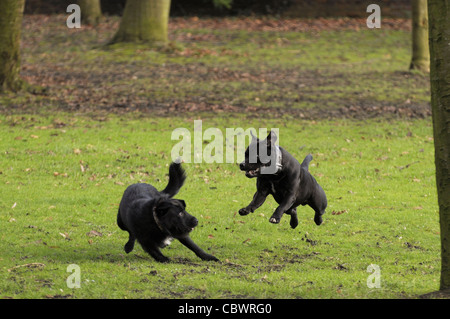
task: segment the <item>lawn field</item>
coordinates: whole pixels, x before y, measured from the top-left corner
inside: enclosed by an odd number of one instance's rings
[[[255,190],[255,180],[247,179],[236,164],[184,163],[188,176],[185,186],[176,197],[186,200],[188,211],[200,220],[191,236],[200,246],[220,259],[221,263],[203,262],[177,241],[162,251],[174,262],[159,265],[138,246],[129,256],[122,251],[128,235],[116,226],[116,214],[121,195],[128,184],[147,181],[161,190],[166,185],[170,151],[177,142],[171,140],[171,132],[180,126],[193,130],[193,121],[182,117],[153,119],[145,117],[125,118],[113,116],[106,120],[98,121],[82,116],[75,118],[61,114],[56,117],[24,116],[2,116],[1,123],[2,170],[0,175],[2,242],[0,291],[3,297],[24,298],[66,297],[75,298],[393,298],[412,297],[438,289],[440,264],[438,215],[435,190],[432,131],[429,121],[306,121],[262,120],[245,122],[251,127],[279,128],[280,144],[300,160],[310,152],[314,157],[310,170],[327,193],[329,204],[322,226],[316,226],[313,221],[314,212],[307,206],[298,208],[300,225],[293,231],[286,216],[277,226],[267,222],[277,204],[271,197],[253,214],[241,216],[236,212],[248,204]],[[215,127],[223,131],[238,121],[244,124],[245,117],[230,116],[219,119],[197,115],[204,127]],[[66,282],[69,264],[79,265],[81,272],[81,289],[68,289]],[[367,267],[372,264],[380,266],[381,288],[367,288]]]
[[[304,32],[274,29],[209,27],[218,21],[197,19],[175,20],[171,24],[171,44],[164,48],[104,45],[118,26],[118,17],[108,17],[98,28],[66,29],[64,16],[25,16],[22,45],[22,75],[32,86],[28,91],[0,95],[0,298],[289,298],[414,298],[439,289],[440,265],[439,219],[435,180],[433,132],[430,117],[428,76],[408,71],[410,55],[410,29],[323,28]],[[137,245],[129,255],[122,249],[129,236],[116,225],[117,206],[127,185],[144,181],[161,190],[166,186],[172,148],[180,141],[171,139],[175,129],[184,128],[193,134],[195,120],[202,120],[200,148],[205,153],[212,142],[204,133],[211,128],[225,136],[226,128],[278,128],[280,145],[300,161],[309,153],[314,157],[309,169],[328,195],[328,208],[321,227],[313,222],[314,211],[308,206],[298,208],[299,226],[293,231],[286,215],[277,226],[268,221],[278,204],[270,197],[255,213],[241,217],[237,212],[249,203],[256,189],[255,180],[246,178],[237,165],[218,156],[219,162],[183,163],[188,179],[176,198],[185,199],[187,211],[200,220],[191,237],[201,247],[221,262],[203,262],[176,240],[161,252],[172,260],[167,264],[157,263]],[[77,274],[80,280],[79,289],[72,285]],[[235,148],[234,157],[243,155]]]

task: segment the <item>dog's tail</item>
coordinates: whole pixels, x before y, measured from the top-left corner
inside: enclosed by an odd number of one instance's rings
[[[186,178],[185,172],[180,163],[172,162],[169,168],[169,180],[168,184],[164,190],[161,192],[169,195],[169,197],[172,197],[176,195],[183,185]]]
[[[310,162],[313,158],[311,154],[308,154],[305,158],[301,164],[302,169],[303,168],[306,168],[307,171],[309,168],[309,164]]]

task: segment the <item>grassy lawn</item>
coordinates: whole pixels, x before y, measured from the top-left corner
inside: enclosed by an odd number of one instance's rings
[[[325,30],[318,32],[291,32],[187,28],[174,28],[170,35],[176,43],[172,49],[151,50],[142,46],[105,48],[101,46],[112,34],[118,20],[112,17],[98,29],[67,30],[61,16],[49,17],[45,25],[29,17],[24,26],[23,57],[23,76],[32,84],[49,86],[44,94],[19,93],[0,96],[0,193],[0,298],[412,298],[439,288],[440,262],[439,220],[435,185],[434,150],[431,121],[427,116],[429,89],[427,76],[406,72],[410,57],[410,33],[402,30]],[[116,226],[117,208],[124,190],[130,183],[147,182],[159,189],[165,188],[172,147],[179,141],[170,140],[173,130],[182,126],[193,132],[195,120],[203,120],[203,131],[216,126],[224,135],[226,128],[279,128],[280,144],[300,161],[310,152],[314,158],[310,170],[327,193],[329,205],[322,226],[313,223],[314,212],[307,206],[298,208],[299,226],[293,231],[286,215],[278,226],[267,222],[277,205],[271,197],[253,214],[241,216],[236,212],[249,203],[256,189],[255,180],[248,180],[235,163],[184,163],[188,178],[177,197],[186,201],[188,211],[200,220],[191,237],[199,246],[220,259],[220,263],[203,262],[176,240],[162,252],[173,261],[168,264],[158,264],[137,245],[133,253],[126,255],[122,248],[129,237]],[[80,266],[81,288],[69,288],[66,283],[71,263]],[[369,288],[367,267],[372,264],[379,266],[381,288]]]
[[[128,236],[117,227],[115,221],[118,204],[126,185],[141,181],[151,183],[161,190],[166,184],[170,150],[177,141],[171,141],[171,132],[179,126],[193,130],[192,121],[182,117],[160,118],[137,117],[124,119],[114,116],[103,122],[80,116],[62,115],[57,117],[23,116],[3,116],[1,124],[2,170],[0,175],[1,199],[2,250],[0,291],[3,297],[41,298],[51,296],[65,296],[79,298],[205,297],[210,298],[235,297],[284,298],[409,297],[437,289],[440,268],[438,219],[434,177],[432,132],[429,121],[324,121],[320,122],[272,120],[245,121],[245,117],[203,118],[203,127],[216,127],[224,131],[238,120],[250,127],[279,127],[280,143],[299,159],[311,152],[315,158],[311,170],[329,197],[329,205],[323,226],[314,226],[312,208],[299,208],[300,227],[292,231],[286,216],[278,226],[267,222],[277,204],[271,198],[253,214],[242,217],[235,213],[250,201],[255,189],[255,181],[247,179],[234,164],[185,164],[188,176],[187,184],[177,196],[187,202],[189,211],[201,221],[191,236],[204,248],[222,260],[220,264],[203,262],[177,241],[163,251],[174,262],[167,265],[158,264],[139,247],[128,256],[122,250]],[[81,266],[82,289],[68,289],[66,284],[68,264]],[[374,263],[381,268],[381,289],[367,288],[367,266]]]

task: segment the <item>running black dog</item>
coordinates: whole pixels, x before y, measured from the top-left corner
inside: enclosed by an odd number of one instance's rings
[[[117,217],[117,224],[123,230],[129,232],[129,239],[124,247],[126,254],[133,250],[136,238],[143,249],[159,262],[168,262],[169,258],[165,257],[160,250],[170,244],[174,237],[191,250],[199,257],[203,260],[219,261],[217,258],[205,252],[195,244],[189,236],[189,233],[198,225],[198,220],[194,217],[185,211],[186,205],[183,200],[171,198],[178,193],[184,182],[186,177],[183,169],[179,163],[172,163],[169,168],[169,182],[165,189],[161,192],[151,185],[142,183],[130,185],[125,191],[121,200]]]
[[[319,226],[322,222],[322,216],[325,212],[327,205],[327,199],[325,193],[322,188],[308,170],[309,164],[312,159],[312,155],[307,155],[301,165],[290,153],[275,144],[277,137],[275,133],[271,131],[265,140],[261,141],[252,134],[252,141],[246,151],[244,162],[240,163],[240,169],[246,172],[246,176],[249,178],[257,177],[257,191],[254,195],[253,199],[248,206],[239,210],[239,215],[246,215],[253,212],[264,203],[267,196],[271,194],[279,205],[269,220],[272,223],[279,223],[283,214],[285,213],[291,216],[290,225],[293,228],[297,228],[298,222],[296,207],[300,205],[308,205],[314,209],[315,213],[314,221]]]

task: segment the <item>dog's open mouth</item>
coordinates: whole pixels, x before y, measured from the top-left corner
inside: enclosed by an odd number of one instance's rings
[[[260,168],[257,168],[253,170],[249,170],[245,172],[246,176],[249,177],[255,177],[259,174]]]

